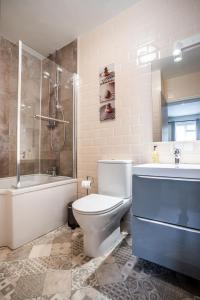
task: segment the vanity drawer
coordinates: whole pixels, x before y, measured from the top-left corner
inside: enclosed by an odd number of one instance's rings
[[[148,260],[166,267],[175,271],[180,272],[195,278],[200,279],[200,231],[176,226],[153,221],[136,217],[133,217],[133,234],[134,238],[133,243],[133,254],[144,259]]]
[[[183,226],[191,228],[200,229],[200,181],[198,180],[160,177],[140,176],[133,175],[133,200],[134,198],[133,215],[141,217],[151,219]]]

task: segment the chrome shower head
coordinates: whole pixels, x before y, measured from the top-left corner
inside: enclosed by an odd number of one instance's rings
[[[62,73],[63,71],[63,69],[59,66],[57,66],[57,71]]]
[[[46,71],[43,72],[43,77],[46,79],[50,79],[50,73]]]

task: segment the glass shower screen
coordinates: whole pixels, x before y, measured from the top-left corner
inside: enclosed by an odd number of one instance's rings
[[[17,187],[20,187],[37,184],[37,176],[34,175],[43,174],[50,176],[55,176],[74,177],[76,172],[75,169],[75,109],[75,75],[65,70],[62,66],[58,65],[53,61],[41,55],[20,41],[19,46],[18,86],[17,128]],[[33,175],[31,179],[25,175]]]

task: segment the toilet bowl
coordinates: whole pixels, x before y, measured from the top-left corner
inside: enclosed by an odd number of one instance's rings
[[[131,205],[131,199],[124,199],[108,196],[96,194],[92,194],[82,198],[74,202],[73,207],[74,216],[82,229],[84,233],[84,251],[87,256],[93,257],[102,256],[112,248],[118,243],[121,237],[120,228],[120,223],[121,219],[124,215],[129,209]]]
[[[120,225],[120,221],[130,208],[132,199],[131,196],[131,185],[132,163],[130,160],[111,160],[107,161],[98,161],[98,178],[99,194],[92,194],[74,201],[72,205],[74,216],[82,229],[84,234],[84,250],[85,254],[91,257],[97,257],[103,255],[114,247],[118,243],[121,238]]]

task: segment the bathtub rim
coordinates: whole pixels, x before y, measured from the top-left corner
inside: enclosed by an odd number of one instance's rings
[[[0,195],[10,194],[11,195],[15,195],[27,193],[32,192],[37,190],[41,190],[54,187],[78,182],[77,178],[73,178],[65,176],[56,176],[59,177],[66,177],[65,179],[61,179],[56,181],[43,183],[24,187],[16,188],[15,187],[11,188],[6,188],[4,189],[0,188]],[[47,175],[45,174],[31,174],[27,175],[22,175],[25,176],[34,176]],[[16,176],[12,176],[10,177],[5,177],[0,179],[11,179]]]

